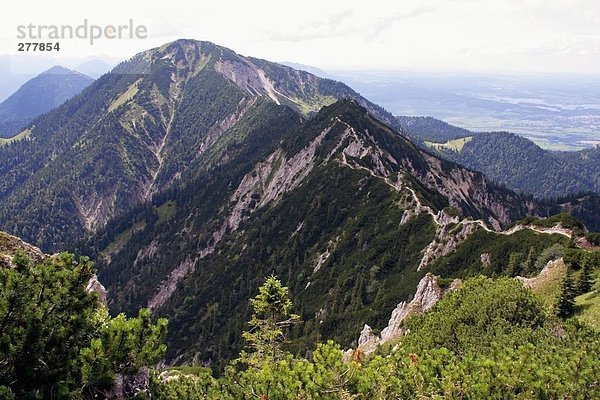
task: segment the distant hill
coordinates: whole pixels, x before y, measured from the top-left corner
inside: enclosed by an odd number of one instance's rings
[[[320,78],[333,79],[331,75],[319,68],[312,66],[293,62],[289,62],[285,61],[287,62],[282,62],[281,64],[295,69],[308,72]]]
[[[445,122],[432,117],[397,116],[396,118],[399,125],[412,135],[411,136],[421,142],[426,141],[442,143],[453,140],[473,135],[473,133],[469,130],[451,125]]]
[[[0,102],[5,100],[19,89],[25,83],[36,76],[41,72],[47,70],[58,63],[44,56],[28,56],[0,55]]]
[[[91,60],[83,63],[74,68],[74,70],[94,79],[98,79],[98,78],[111,70],[115,66],[107,63],[101,60]]]
[[[31,121],[36,117],[55,108],[79,93],[94,81],[90,78],[80,73],[59,66],[55,66],[26,82],[12,95],[0,104],[0,138],[9,138],[16,135]]]
[[[497,132],[477,133],[453,126],[433,118],[413,117],[397,117],[398,122],[408,135],[423,147],[435,152],[448,159],[484,173],[491,179],[512,189],[542,198],[571,196],[583,192],[591,192],[600,193],[600,146],[578,151],[561,152],[544,150],[531,141],[521,136],[506,132]],[[455,141],[462,138],[469,138],[463,141]]]

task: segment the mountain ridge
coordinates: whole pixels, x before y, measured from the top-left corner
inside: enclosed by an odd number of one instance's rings
[[[600,146],[577,151],[549,151],[541,148],[527,138],[508,132],[472,132],[429,117],[396,117],[397,121],[420,146],[428,149],[436,154],[465,166],[482,172],[492,180],[511,189],[532,195],[539,199],[572,196],[582,193],[591,192],[600,193],[600,175],[596,172],[600,167]],[[458,148],[442,144],[467,138]]]
[[[399,301],[408,300],[424,275],[430,272],[445,278],[459,278],[479,272],[489,275],[507,274],[508,258],[522,262],[540,255],[546,247],[570,240],[564,234],[523,229],[505,235],[504,229],[540,208],[533,200],[494,184],[482,174],[419,148],[396,129],[390,115],[343,84],[252,57],[245,57],[209,42],[179,40],[135,55],[56,110],[34,120],[28,139],[0,148],[0,156],[7,161],[0,167],[0,226],[45,249],[66,249],[89,255],[98,262],[100,280],[108,290],[108,305],[112,313],[133,313],[140,307],[150,306],[156,316],[171,316],[168,362],[200,361],[221,366],[240,350],[242,325],[248,316],[248,300],[266,276],[276,273],[289,288],[306,323],[295,331],[292,346],[300,353],[321,337],[332,338],[347,346],[355,339],[363,323],[381,327]]]
[[[409,297],[420,279],[431,270],[448,275],[444,261],[447,255],[462,246],[472,246],[472,239],[489,241],[505,237],[506,245],[519,248],[533,242],[542,249],[543,243],[567,240],[562,235],[549,235],[549,239],[536,238],[537,234],[529,230],[515,231],[514,236],[495,233],[504,223],[529,213],[522,200],[510,191],[488,184],[482,175],[426,153],[373,117],[353,100],[341,100],[323,109],[311,119],[282,134],[273,131],[270,148],[234,173],[227,165],[242,165],[234,153],[227,158],[222,169],[203,171],[198,180],[155,199],[153,205],[100,233],[86,248],[95,249],[102,263],[100,277],[113,294],[109,304],[115,310],[128,310],[132,307],[149,306],[159,315],[173,315],[172,323],[179,336],[171,338],[169,360],[180,362],[196,357],[208,362],[218,362],[236,347],[241,326],[234,321],[218,320],[217,315],[245,315],[242,299],[266,275],[273,272],[283,276],[299,299],[304,317],[311,323],[298,335],[333,334],[345,343],[353,338],[340,333],[341,325],[351,331],[359,321],[373,323],[387,317],[398,302]],[[353,293],[361,288],[363,300],[342,306],[345,292]],[[502,272],[503,252],[493,252],[493,267]],[[175,210],[168,220],[160,222],[160,210],[168,206]],[[370,316],[366,305],[375,302],[382,308]],[[125,231],[128,238],[119,244],[101,238],[122,237]],[[466,270],[469,264],[459,260],[454,273]],[[232,293],[222,293],[223,285],[233,285]],[[320,319],[326,324],[318,330],[313,324]],[[196,315],[213,315],[196,322]],[[371,273],[365,265],[376,265]],[[395,247],[400,255],[388,251]],[[209,343],[202,335],[213,338]]]
[[[79,221],[72,225],[72,238],[94,231],[108,219],[148,199],[155,193],[165,190],[177,181],[187,179],[186,171],[201,168],[225,133],[231,133],[243,117],[265,109],[259,104],[265,99],[291,107],[305,117],[317,111],[322,104],[330,104],[340,97],[353,97],[391,122],[391,117],[382,109],[368,102],[343,84],[262,60],[242,57],[232,51],[207,42],[180,40],[139,54],[120,64],[109,74],[103,76],[89,88],[54,112],[36,119],[29,128],[29,139],[1,150],[8,164],[3,167],[5,179],[0,188],[0,218],[8,220],[8,230],[16,231],[29,240],[45,248],[59,248],[66,243],[56,243],[51,233],[32,238],[28,232],[22,232],[17,221],[30,219],[39,204],[32,204],[33,192],[48,192],[35,201],[53,200],[57,193],[63,203],[70,203],[67,216],[58,210],[52,215],[34,217],[50,222],[53,227],[68,224],[67,219],[76,214]],[[2,203],[23,202],[19,215],[12,217]],[[102,175],[102,179],[85,164],[91,163]],[[60,177],[60,181],[47,186],[51,176]],[[74,154],[65,151],[70,146],[79,150]],[[35,154],[23,161],[22,152]],[[61,187],[68,187],[71,194],[60,191]]]

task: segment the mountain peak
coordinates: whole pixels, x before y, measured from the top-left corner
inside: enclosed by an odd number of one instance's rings
[[[39,115],[51,110],[82,91],[86,87],[92,83],[92,79],[78,72],[59,66],[54,66],[26,82],[12,95],[0,104],[0,138],[10,138],[20,133],[32,119]]]
[[[78,73],[70,69],[57,65],[56,65],[41,73],[40,75],[64,74],[67,74]]]
[[[360,104],[357,100],[350,98],[343,98],[328,106],[324,107],[323,112],[330,114],[335,114],[341,118],[345,116],[354,115],[363,115],[368,114],[367,109]]]
[[[154,61],[163,60],[170,60],[174,62],[180,61],[184,58],[189,59],[189,56],[193,54],[200,58],[199,56],[209,56],[216,50],[221,53],[225,50],[232,52],[232,51],[219,46],[211,42],[188,39],[179,39],[141,53],[149,57]]]
[[[73,70],[62,66],[56,65],[45,71],[39,74],[38,77],[46,76],[51,75],[58,75],[77,76],[85,80],[89,80],[90,84],[93,79],[86,75],[76,70]]]

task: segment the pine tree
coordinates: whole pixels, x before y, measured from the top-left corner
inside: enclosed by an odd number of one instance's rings
[[[522,274],[525,276],[530,276],[534,271],[534,261],[535,263],[534,253],[535,249],[532,245],[529,250],[527,258],[523,264],[522,265]]]
[[[45,398],[95,398],[112,387],[116,373],[122,376],[134,374],[143,366],[155,365],[167,349],[162,342],[166,334],[167,321],[160,318],[154,325],[148,310],[142,310],[137,318],[127,318],[122,314],[114,318],[110,317],[107,310],[98,300],[97,294],[86,290],[88,282],[95,272],[95,266],[85,257],[77,257],[68,253],[62,253],[34,264],[24,252],[18,251],[12,260],[16,268],[0,268],[0,398],[34,399]]]
[[[293,304],[289,297],[289,290],[273,275],[266,279],[265,283],[259,289],[259,293],[255,298],[250,300],[254,312],[249,322],[250,330],[243,332],[243,337],[247,342],[251,352],[241,352],[239,361],[252,366],[257,366],[266,362],[270,362],[282,359],[284,355],[281,345],[285,340],[285,331],[298,322],[301,317],[291,313]]]
[[[515,252],[514,252],[510,254],[508,263],[507,268],[507,272],[508,276],[514,277],[519,275],[520,274],[522,270],[521,257],[522,257],[521,253]]]
[[[562,318],[570,317],[573,314],[575,306],[575,299],[576,293],[572,273],[570,269],[562,283],[561,294],[557,303],[556,308],[557,315]]]
[[[577,286],[577,294],[581,294],[588,293],[592,288],[594,284],[594,280],[592,276],[591,269],[591,264],[587,259],[583,265],[582,270]]]

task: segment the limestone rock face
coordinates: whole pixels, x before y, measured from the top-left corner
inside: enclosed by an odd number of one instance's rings
[[[88,283],[86,290],[89,292],[95,292],[98,294],[98,298],[101,303],[106,305],[107,303],[107,291],[103,285],[100,282],[97,277],[98,276],[94,274]]]
[[[515,277],[515,279],[519,280],[525,288],[534,289],[545,284],[556,276],[562,276],[566,274],[567,268],[562,257],[560,259],[554,260],[549,261],[547,264],[537,276],[529,278],[518,276]]]
[[[381,341],[380,337],[376,335],[372,332],[372,328],[369,325],[365,324],[358,340],[358,346],[364,353],[369,354],[375,351],[377,346]]]
[[[398,304],[392,312],[388,325],[382,330],[380,336],[373,334],[371,327],[365,324],[358,341],[358,348],[366,355],[373,353],[378,346],[400,337],[404,334],[403,323],[409,316],[423,313],[430,309],[448,292],[456,289],[460,284],[461,280],[454,280],[449,287],[441,287],[438,283],[438,278],[429,272],[420,281],[413,299],[408,303],[404,301]]]

